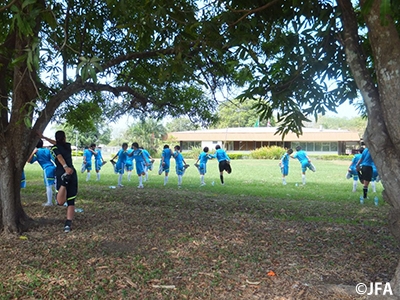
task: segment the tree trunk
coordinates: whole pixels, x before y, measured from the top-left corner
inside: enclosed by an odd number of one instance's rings
[[[0,185],[0,207],[1,211],[0,220],[0,228],[7,234],[14,233],[19,233],[27,229],[30,219],[26,214],[22,207],[20,195],[20,187],[22,171],[15,167],[15,164],[11,156],[8,156],[4,159],[0,159],[0,172],[1,176]]]

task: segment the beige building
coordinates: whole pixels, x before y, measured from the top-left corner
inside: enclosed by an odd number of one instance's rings
[[[230,128],[192,131],[172,132],[168,134],[168,139],[174,139],[178,141],[183,151],[189,150],[193,147],[203,147],[207,146],[213,150],[218,143],[223,148],[231,152],[248,152],[264,146],[273,146],[273,145],[290,148],[295,148],[298,144],[306,151],[315,154],[351,154],[352,149],[359,148],[360,142],[360,138],[357,132],[352,132],[345,130],[335,130],[303,128],[303,134],[299,136],[293,133],[287,134],[283,141],[281,135],[276,134],[276,127],[247,127],[245,128]]]

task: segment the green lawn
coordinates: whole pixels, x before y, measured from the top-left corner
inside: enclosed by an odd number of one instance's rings
[[[232,162],[233,174],[225,175],[226,185],[220,186],[217,161],[209,161],[205,187],[200,187],[199,175],[192,162],[183,179],[183,187],[178,190],[176,174],[172,172],[167,186],[163,186],[163,177],[157,174],[158,161],[143,189],[137,189],[137,175],[129,183],[124,176],[125,187],[112,189],[117,183],[117,175],[112,172],[110,164],[106,164],[100,181],[96,183],[94,172],[89,182],[85,182],[86,174],[79,173],[79,195],[75,206],[83,209],[84,213],[76,213],[72,232],[66,235],[62,230],[66,210],[62,207],[41,207],[46,198],[39,165],[26,165],[27,188],[22,191],[22,199],[25,211],[37,221],[38,226],[23,234],[23,238],[11,237],[0,240],[0,260],[7,263],[0,269],[0,299],[278,299],[359,299],[358,294],[341,292],[331,289],[339,284],[354,286],[359,282],[388,281],[393,274],[399,253],[398,247],[387,228],[386,216],[389,208],[381,199],[382,185],[378,184],[376,195],[380,196],[380,206],[374,206],[372,191],[369,199],[363,206],[358,201],[363,189],[359,185],[357,193],[352,193],[352,181],[344,179],[349,162],[315,160],[317,173],[307,171],[307,185],[301,185],[300,163],[291,160],[287,186],[282,185],[278,161],[240,160]],[[80,168],[81,158],[77,158],[75,165]],[[277,276],[268,276],[272,270]]]

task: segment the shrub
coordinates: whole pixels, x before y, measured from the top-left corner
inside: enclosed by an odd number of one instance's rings
[[[285,149],[281,147],[275,146],[271,146],[269,147],[262,147],[255,150],[250,153],[250,157],[254,159],[280,159],[285,152]]]

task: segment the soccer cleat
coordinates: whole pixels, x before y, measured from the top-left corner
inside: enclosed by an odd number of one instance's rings
[[[184,166],[184,170],[186,170],[190,165],[189,164],[185,164]]]
[[[207,184],[203,182],[203,184],[202,182],[200,186],[205,186]]]
[[[64,231],[65,233],[69,233],[71,231],[71,227],[67,225],[65,226],[64,227]]]
[[[158,171],[159,176],[160,175],[162,174],[164,170],[161,164]]]
[[[347,172],[346,177],[346,179],[350,179],[351,177],[351,176],[350,172]]]
[[[46,203],[48,202],[44,203],[41,205],[45,207],[53,206],[53,203]]]
[[[118,187],[124,187],[124,185],[120,184],[118,184]]]
[[[67,186],[71,177],[72,176],[66,173],[65,172],[62,176],[61,174],[61,185],[66,186]]]
[[[108,161],[103,161],[102,164],[103,167],[107,162]]]
[[[145,187],[142,185],[140,185],[137,187],[143,189]]]
[[[194,166],[197,168],[199,168],[199,164],[195,163]]]

